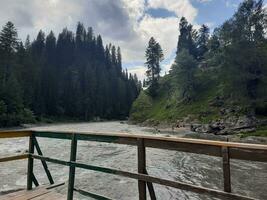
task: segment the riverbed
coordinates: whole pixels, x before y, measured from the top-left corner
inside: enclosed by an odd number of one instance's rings
[[[175,180],[215,189],[223,189],[222,162],[220,158],[203,155],[147,148],[147,171],[151,175],[171,180]],[[78,141],[77,161],[84,163],[106,167],[109,167],[133,172],[137,172],[137,151],[135,147],[124,145],[83,141]],[[137,186],[137,180],[80,169],[76,169],[75,187],[103,195],[113,199],[132,200],[138,199]],[[267,199],[267,164],[258,162],[254,162],[231,160],[232,190],[236,193],[264,200]],[[84,123],[62,124],[36,127],[32,128],[34,130],[86,132],[86,131],[123,133],[138,134],[157,134],[166,136],[171,133],[164,134],[147,127],[142,127],[128,124],[124,122],[97,122],[93,123]],[[0,164],[0,191],[6,191],[21,188],[25,188],[26,184],[27,160],[15,161]],[[69,160],[70,154],[70,141],[53,139],[37,138],[44,155],[51,157],[65,160]],[[215,198],[162,186],[154,184],[157,199],[164,200],[184,200],[188,199],[197,200],[215,199]],[[0,157],[22,153],[27,151],[28,145],[28,139],[24,138],[16,139],[0,139]],[[57,183],[66,182],[68,178],[68,167],[64,167],[56,164],[48,163],[49,168],[53,177]],[[37,178],[41,184],[47,184],[48,181],[41,164],[39,161],[35,161],[34,172]],[[175,136],[180,137],[184,137],[190,135],[189,131],[181,129],[175,132]],[[62,186],[57,189],[61,194],[67,194],[66,186]],[[90,198],[75,193],[75,198],[81,200]]]

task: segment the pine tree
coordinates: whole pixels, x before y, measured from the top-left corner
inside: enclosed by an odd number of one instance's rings
[[[195,97],[195,92],[196,87],[195,80],[195,74],[197,63],[193,56],[189,54],[188,50],[182,50],[177,56],[175,60],[175,62],[172,67],[172,75],[174,78],[174,82],[176,83],[176,87],[181,91],[181,96],[184,101],[187,102],[193,101]]]
[[[202,60],[203,59],[205,54],[208,50],[209,31],[209,28],[205,25],[203,24],[200,29],[199,32],[198,38],[197,41],[197,58],[198,60]]]
[[[17,31],[13,23],[9,21],[6,24],[3,28],[0,34],[0,47],[1,49],[7,56],[15,52],[16,49],[18,45]]]
[[[151,96],[155,96],[158,88],[158,80],[159,82],[161,68],[160,67],[160,63],[163,59],[163,52],[159,43],[157,43],[155,39],[152,37],[149,41],[148,46],[146,50],[146,60],[147,60],[145,64],[147,67],[147,69],[146,74],[148,79],[147,81],[149,88],[149,92]]]
[[[0,82],[2,82],[3,86],[4,86],[11,74],[13,69],[12,70],[12,65],[14,65],[14,54],[18,46],[18,42],[17,33],[16,29],[13,23],[9,21],[10,22],[7,22],[0,33],[0,51],[2,56],[1,57],[1,61],[0,78],[1,78]]]
[[[176,55],[177,55],[183,50],[188,50],[190,54],[194,56],[196,59],[197,55],[196,42],[197,32],[194,30],[192,25],[188,23],[188,22],[185,17],[182,17],[179,24],[179,29],[180,33],[177,48]]]
[[[120,47],[118,47],[117,50],[117,71],[120,75],[122,71],[122,59]]]
[[[79,21],[75,34],[66,28],[61,32],[57,39],[52,31],[45,37],[44,31],[39,31],[36,39],[32,43],[28,36],[24,46],[22,42],[18,42],[16,30],[12,23],[8,23],[1,33],[0,54],[0,109],[2,113],[0,115],[0,126],[16,125],[27,119],[33,120],[33,115],[29,108],[34,112],[38,119],[44,117],[64,117],[77,118],[83,120],[89,120],[93,118],[101,118],[112,119],[125,118],[128,114],[132,103],[140,92],[137,77],[122,71],[122,64],[120,48],[110,44],[104,50],[102,38],[99,34],[96,38],[91,27],[87,29]],[[10,66],[9,70],[4,70],[6,66]],[[12,36],[12,38],[6,40],[7,36]],[[5,84],[3,84],[3,78],[5,74]]]

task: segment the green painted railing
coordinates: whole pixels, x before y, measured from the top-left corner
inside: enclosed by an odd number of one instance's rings
[[[148,188],[150,199],[155,200],[157,195],[154,190],[153,183],[202,194],[224,199],[238,199],[247,200],[252,198],[232,193],[231,186],[230,159],[236,159],[263,162],[267,162],[267,145],[248,144],[216,141],[191,139],[182,138],[141,135],[110,133],[94,133],[90,132],[82,133],[63,132],[17,131],[0,132],[0,138],[29,137],[29,153],[27,154],[13,156],[4,158],[0,158],[0,162],[4,162],[8,161],[28,158],[27,189],[31,191],[33,184],[37,187],[39,184],[33,172],[34,163],[34,159],[41,160],[44,170],[47,175],[50,184],[55,184],[47,165],[47,162],[68,166],[69,168],[68,190],[67,199],[72,200],[74,191],[96,199],[110,199],[110,198],[79,189],[74,187],[75,179],[75,169],[78,168],[122,176],[129,178],[138,180],[138,186],[139,200],[146,200],[148,195],[146,193]],[[163,179],[148,175],[146,168],[146,148],[154,148],[179,151],[221,157],[223,162],[223,168],[224,191],[201,187],[185,183]],[[126,145],[132,145],[137,147],[137,151],[138,161],[137,165],[138,173],[131,172],[109,168],[102,167],[76,162],[78,140],[123,144]],[[47,157],[43,155],[37,140],[38,137],[69,140],[71,141],[70,158],[68,161],[60,160],[55,158]],[[36,148],[37,154],[34,153]]]

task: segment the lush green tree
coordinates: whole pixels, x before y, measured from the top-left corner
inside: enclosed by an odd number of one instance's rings
[[[179,24],[179,29],[180,33],[178,41],[177,49],[176,54],[177,54],[183,50],[188,50],[190,54],[197,58],[197,48],[196,46],[197,32],[194,30],[192,25],[188,23],[188,22],[185,17],[182,17]]]
[[[7,55],[14,53],[18,45],[17,31],[13,23],[9,21],[6,24],[3,28],[0,34],[0,46],[2,51],[3,49],[3,53],[5,53]]]
[[[0,41],[1,63],[1,68],[0,72],[1,76],[1,81],[3,85],[3,87],[8,80],[8,79],[11,75],[13,70],[12,67],[14,64],[14,55],[18,46],[18,42],[17,33],[16,29],[13,23],[9,21],[10,22],[7,22],[0,33]]]
[[[173,77],[174,77],[174,81],[177,89],[180,91],[181,97],[185,102],[189,102],[194,100],[195,99],[196,91],[196,87],[195,74],[197,67],[197,62],[194,58],[188,51],[188,50],[183,49],[177,56],[175,60],[175,62],[172,66],[171,72]]]
[[[251,0],[247,0],[241,3],[237,11],[232,18],[223,24],[219,31],[219,35],[222,42],[223,47],[222,51],[225,58],[222,63],[222,75],[226,78],[226,82],[229,86],[231,95],[237,96],[242,95],[254,99],[257,97],[257,89],[261,80],[266,63],[263,49],[264,43],[266,42],[264,32],[263,30],[266,28],[266,14],[263,8],[262,1]],[[235,75],[239,73],[239,77]]]
[[[203,24],[200,29],[198,35],[196,46],[197,46],[197,59],[199,60],[203,60],[205,54],[208,50],[209,33],[209,28],[205,25]]]
[[[147,60],[145,64],[147,67],[146,76],[147,74],[147,82],[149,87],[148,89],[151,96],[155,96],[158,88],[158,83],[160,76],[161,66],[160,68],[160,63],[163,59],[163,52],[159,43],[152,37],[151,37],[149,41],[148,46],[146,50],[146,60]]]

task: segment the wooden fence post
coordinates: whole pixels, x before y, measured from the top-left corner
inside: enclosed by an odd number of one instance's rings
[[[137,139],[138,145],[138,173],[145,174],[146,170],[146,153],[144,143],[144,139],[140,138]],[[138,180],[138,186],[139,196],[139,200],[146,200],[146,182],[144,181]]]
[[[222,153],[223,165],[223,169],[224,185],[224,190],[225,192],[229,192],[230,194],[231,190],[231,183],[230,166],[229,149],[228,147],[222,147]]]
[[[68,189],[68,193],[67,200],[73,200],[74,183],[75,179],[75,166],[70,165],[69,170],[69,176]],[[77,145],[77,138],[75,134],[73,134],[72,137],[71,145],[70,162],[74,161],[74,162],[76,161]]]
[[[31,155],[29,155],[28,162],[27,177],[27,190],[31,190],[32,189],[33,177],[33,157],[32,159]],[[29,138],[29,154],[33,154],[34,152],[34,148],[33,137],[32,134]]]

